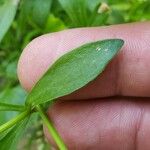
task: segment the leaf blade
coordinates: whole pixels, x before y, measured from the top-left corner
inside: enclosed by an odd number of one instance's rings
[[[22,4],[21,16],[21,20],[23,20],[25,16],[26,18],[27,16],[27,21],[31,23],[29,24],[35,24],[39,26],[39,27],[43,27],[43,26],[45,23],[47,19],[50,12],[51,4],[52,4],[52,0],[45,0],[43,3],[43,0],[32,0],[34,1],[28,0],[24,0]]]
[[[87,22],[87,1],[85,0],[75,0],[77,1],[71,0],[59,0],[59,2],[62,6],[63,8],[66,12],[72,21],[74,25],[75,24],[77,26],[85,26],[87,25],[86,20]]]
[[[124,43],[123,40],[117,39],[111,39],[107,40],[99,41],[95,42],[86,44],[80,47],[75,49],[59,58],[38,82],[27,97],[26,103],[33,106],[55,99],[62,96],[67,95],[82,87],[97,77],[104,69],[109,62],[117,53]]]
[[[1,150],[12,150],[16,149],[18,142],[20,138],[24,131],[24,129],[28,121],[28,119],[26,119],[21,122],[15,125],[1,140],[0,138],[0,146]]]
[[[3,4],[5,5],[0,6],[0,43],[1,41],[11,25],[12,22],[15,16],[17,9],[17,5],[18,7],[19,0],[8,0]]]

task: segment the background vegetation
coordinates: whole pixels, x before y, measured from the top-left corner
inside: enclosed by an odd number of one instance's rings
[[[129,22],[142,21],[150,20],[150,0],[85,0],[0,0],[0,102],[7,102],[22,104],[26,96],[26,92],[21,88],[18,81],[16,72],[17,62],[22,51],[25,46],[34,38],[46,33],[54,32],[70,28],[89,26],[100,26],[114,24],[125,23]],[[32,128],[30,127],[26,132],[25,136],[27,137],[26,140],[22,140],[19,149],[32,149],[32,147],[36,145],[37,149],[43,150],[49,148],[44,139],[41,122],[38,118],[32,121]],[[6,113],[0,112],[0,125],[16,115],[16,113]]]

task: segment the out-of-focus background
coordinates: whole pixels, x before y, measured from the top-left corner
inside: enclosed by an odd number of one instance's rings
[[[68,28],[98,26],[125,23],[139,21],[143,21],[150,20],[150,0],[0,0],[0,102],[6,102],[14,104],[23,104],[27,94],[21,87],[18,81],[17,74],[16,75],[17,62],[22,51],[25,46],[33,39],[43,34],[63,30]],[[42,124],[39,118],[35,118],[37,119],[32,120],[32,126],[26,131],[25,136],[26,138],[22,139],[19,145],[19,149],[26,149],[43,150],[50,149],[50,147],[46,142],[43,135],[42,128]],[[16,115],[16,113],[4,112],[0,112],[0,125],[7,121],[11,118]]]

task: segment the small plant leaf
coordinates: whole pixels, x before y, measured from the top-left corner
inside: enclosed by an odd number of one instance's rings
[[[99,7],[102,0],[70,0],[58,0],[64,10],[68,16],[71,20],[72,21],[72,25],[70,26],[77,27],[93,26],[97,26],[102,25],[104,24],[104,20],[106,21],[108,17],[108,14],[102,13],[98,13],[98,7]]]
[[[17,148],[18,140],[19,142],[20,138],[22,135],[25,129],[25,127],[28,121],[28,119],[26,119],[21,122],[15,125],[1,140],[0,138],[0,149],[3,150],[16,150]]]
[[[31,22],[32,22],[40,26],[41,27],[45,24],[47,19],[50,12],[50,11],[52,0],[44,0],[44,3],[43,0],[24,0],[22,4],[21,14],[22,16],[21,15],[21,20],[24,20],[25,16],[26,17],[28,21],[32,24]]]
[[[99,41],[95,42],[86,44],[80,47],[75,49],[59,58],[49,69],[38,82],[34,87],[30,93],[27,98],[26,103],[33,106],[49,101],[51,101],[57,98],[62,96],[67,95],[78,89],[82,87],[94,79],[103,71],[106,66],[110,61],[117,53],[122,46],[124,42],[120,39],[110,39],[108,40]]]
[[[87,4],[86,0],[75,0],[77,1],[73,0],[59,0],[59,1],[63,8],[66,12],[72,21],[74,25],[79,26],[86,26],[87,10]]]
[[[19,4],[19,0],[6,0],[3,5],[0,6],[0,43],[5,34],[8,30],[11,25],[16,13],[18,2]]]

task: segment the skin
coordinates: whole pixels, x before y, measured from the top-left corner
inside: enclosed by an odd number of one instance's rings
[[[18,73],[19,79],[23,87],[28,91],[30,91],[34,85],[48,68],[50,66],[62,55],[72,49],[88,42],[110,38],[120,38],[124,40],[125,44],[120,52],[107,67],[103,74],[85,87],[68,96],[61,98],[61,101],[56,103],[49,109],[48,114],[54,123],[59,132],[70,150],[100,150],[146,150],[150,150],[150,101],[149,103],[150,97],[150,22],[144,22],[142,23],[135,23],[120,25],[115,25],[106,27],[88,28],[83,28],[68,30],[41,36],[32,41],[24,50],[20,58],[18,66]],[[51,143],[51,138],[46,129],[44,129],[46,136]]]

